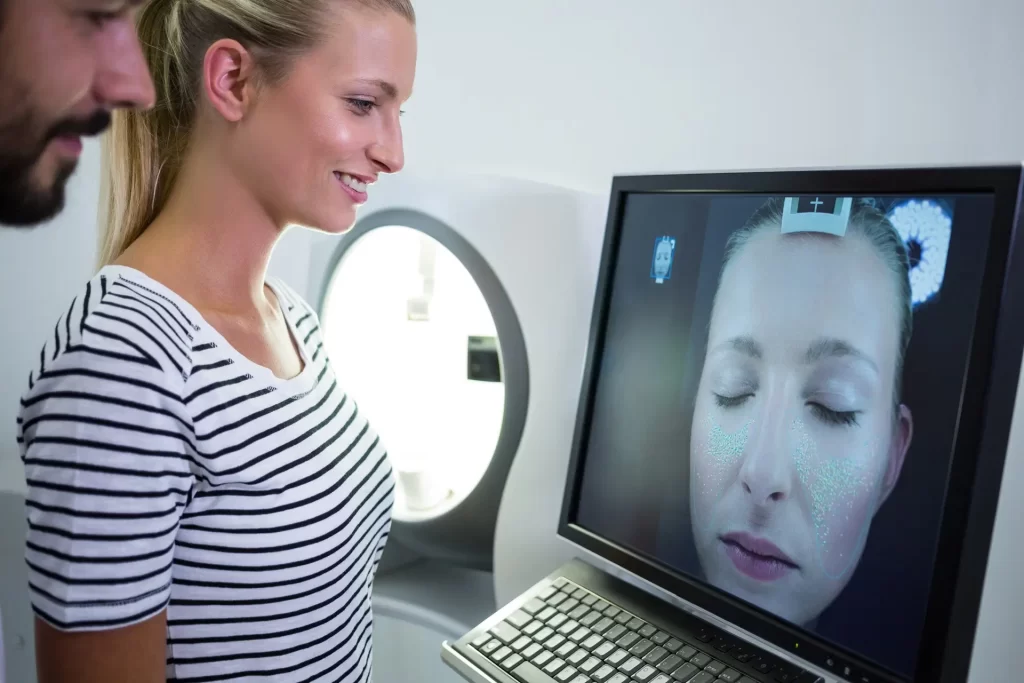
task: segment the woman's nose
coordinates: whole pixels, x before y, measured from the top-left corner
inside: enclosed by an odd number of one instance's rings
[[[765,506],[786,500],[791,494],[793,475],[792,458],[789,446],[789,432],[784,423],[784,416],[773,410],[765,410],[754,429],[744,455],[744,460],[740,472],[740,481],[745,492],[755,505]]]

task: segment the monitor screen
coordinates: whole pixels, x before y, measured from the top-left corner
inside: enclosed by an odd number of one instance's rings
[[[602,348],[594,362],[591,401],[573,523],[597,535],[905,677],[913,674],[928,604],[963,387],[989,247],[995,196],[981,193],[916,196],[784,196],[725,193],[626,193],[611,269]]]

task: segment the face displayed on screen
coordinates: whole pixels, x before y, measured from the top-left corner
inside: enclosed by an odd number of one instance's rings
[[[710,323],[707,352],[696,398],[690,442],[690,503],[694,537],[702,570],[710,583],[794,623],[809,626],[846,586],[862,554],[873,517],[895,485],[913,432],[910,411],[895,400],[901,329],[899,286],[875,244],[853,229],[844,237],[812,233],[782,234],[778,223],[757,229],[735,250],[721,276]]]

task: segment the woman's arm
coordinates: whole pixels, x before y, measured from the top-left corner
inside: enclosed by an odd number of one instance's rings
[[[164,683],[166,667],[166,610],[144,622],[115,630],[76,633],[59,631],[41,619],[36,619],[35,634],[38,682],[43,683],[107,683],[114,681],[129,683]]]
[[[196,481],[192,469],[194,434],[190,414],[182,398],[184,379],[190,370],[190,341],[182,330],[158,323],[175,311],[158,308],[160,303],[125,297],[118,282],[91,287],[56,326],[53,340],[42,350],[19,414],[19,438],[26,477],[28,592],[37,618],[36,643],[40,683],[146,683],[166,680],[167,606],[170,600],[172,566],[178,526]]]

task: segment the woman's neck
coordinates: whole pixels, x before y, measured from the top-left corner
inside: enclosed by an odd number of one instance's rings
[[[268,309],[264,281],[273,249],[283,230],[259,201],[215,155],[192,155],[180,171],[173,190],[164,208],[143,234],[125,253],[118,263],[138,269],[169,287],[201,311],[235,315],[262,313]]]

